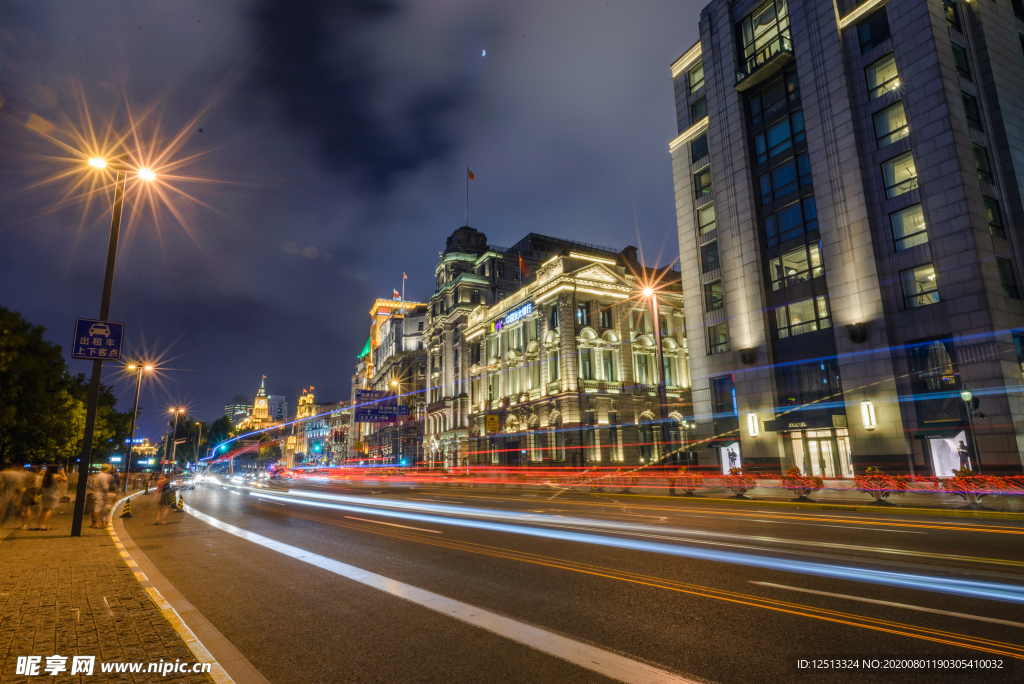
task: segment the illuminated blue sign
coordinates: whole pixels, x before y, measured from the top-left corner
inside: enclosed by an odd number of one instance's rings
[[[499,331],[506,326],[516,322],[533,313],[533,302],[528,302],[524,304],[508,313],[503,319],[500,319],[491,324],[490,331],[495,332]]]

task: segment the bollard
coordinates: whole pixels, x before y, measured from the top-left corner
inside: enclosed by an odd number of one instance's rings
[[[133,517],[131,510],[131,500],[129,497],[125,502],[123,511],[120,517],[123,518],[129,518]]]
[[[176,512],[183,512],[183,506],[184,504],[183,499],[183,495],[179,494],[176,508]]]
[[[149,485],[147,481],[145,488],[145,492],[144,490],[143,495],[147,495],[150,493],[149,490]]]

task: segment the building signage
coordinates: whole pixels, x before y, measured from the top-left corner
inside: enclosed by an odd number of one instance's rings
[[[503,318],[495,321],[489,327],[489,332],[495,332],[499,331],[505,327],[518,321],[531,314],[533,311],[534,306],[532,302],[527,302],[510,312]]]
[[[488,414],[486,417],[486,430],[488,434],[498,433],[500,429],[499,416],[495,414]]]
[[[72,347],[72,357],[79,359],[106,360],[120,360],[121,352],[124,331],[124,323],[86,319],[77,319],[75,329],[75,338]]]

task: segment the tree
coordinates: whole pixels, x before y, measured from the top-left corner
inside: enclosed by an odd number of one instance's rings
[[[233,427],[230,419],[226,416],[221,416],[210,424],[206,432],[205,441],[200,445],[203,452],[207,451],[218,446],[233,436]]]
[[[0,463],[15,462],[41,463],[70,460],[81,452],[88,390],[84,375],[71,376],[60,347],[43,339],[45,328],[30,324],[19,314],[0,306]],[[93,448],[98,456],[105,457],[122,445],[127,435],[130,415],[116,410],[116,400],[110,387],[101,386],[101,390]]]

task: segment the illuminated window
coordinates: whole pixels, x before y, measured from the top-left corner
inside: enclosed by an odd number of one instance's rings
[[[578,351],[579,361],[579,366],[580,378],[584,380],[596,380],[593,358],[593,351],[590,349],[582,349]]]
[[[918,182],[915,163],[911,152],[909,151],[882,164],[882,168],[887,198],[893,198],[918,187]]]
[[[773,290],[778,290],[783,287],[797,284],[823,275],[823,269],[819,242],[808,246],[802,246],[771,260],[770,267]]]
[[[874,115],[873,119],[878,149],[883,148],[909,135],[909,128],[904,109],[902,100]]]
[[[831,323],[829,310],[826,296],[816,296],[787,304],[776,309],[776,321],[779,339],[815,331],[830,327]]]
[[[937,290],[936,276],[933,264],[926,264],[921,266],[901,272],[901,278],[905,303],[908,308],[915,308],[940,302]]]
[[[872,100],[899,87],[899,78],[893,52],[889,53],[869,66],[865,70],[869,92],[869,99]]]
[[[724,303],[723,294],[723,288],[721,279],[713,281],[703,285],[705,304],[705,311],[712,311],[723,307]]]
[[[613,382],[617,381],[617,367],[615,359],[615,351],[606,349],[601,352],[602,356],[604,379],[609,382]]]
[[[725,352],[729,349],[727,323],[721,323],[713,325],[707,327],[707,333],[709,353],[713,354]]]
[[[611,310],[606,308],[602,308],[599,313],[599,322],[601,328],[613,328],[612,318],[612,314]]]
[[[961,27],[958,15],[956,11],[956,4],[955,0],[943,0],[943,10],[946,23],[950,26],[961,31]]]
[[[712,182],[710,166],[707,166],[702,169],[693,175],[694,183],[695,195],[699,198],[712,193]]]
[[[714,201],[697,210],[697,219],[699,234],[703,235],[715,229],[716,225],[715,216]]]
[[[785,0],[769,0],[760,5],[739,24],[742,55],[745,64],[745,71],[741,76],[746,76],[765,64],[778,53],[784,51],[792,52],[788,7]]]
[[[704,71],[702,61],[699,61],[687,71],[688,77],[689,91],[691,94],[704,85]]]
[[[897,251],[904,250],[916,245],[928,242],[928,238],[923,213],[922,205],[917,204],[889,215],[891,223]]]

